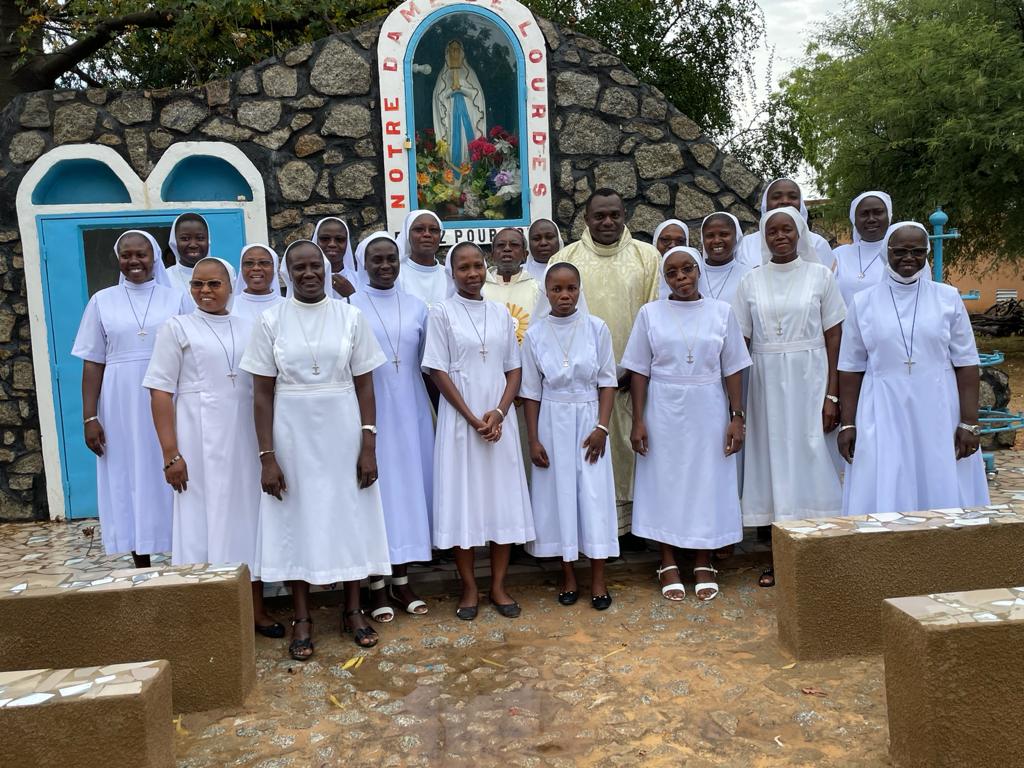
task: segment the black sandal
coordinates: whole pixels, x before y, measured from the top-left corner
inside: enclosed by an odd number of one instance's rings
[[[770,588],[775,586],[775,578],[773,566],[769,566],[762,571],[758,581],[758,585],[763,588]]]
[[[254,624],[254,628],[257,633],[265,637],[273,639],[280,639],[284,637],[286,633],[285,627],[281,624],[275,621],[273,624],[267,625]]]
[[[314,643],[310,637],[305,639],[293,639],[288,648],[291,658],[297,661],[306,661],[310,659],[314,652]],[[310,617],[304,618],[293,618],[290,625],[294,628],[297,624],[308,623],[312,627],[313,621]],[[302,652],[309,650],[308,653],[303,655]]]
[[[355,644],[361,648],[371,648],[376,646],[379,641],[379,635],[372,627],[361,627],[355,628],[349,621],[349,617],[364,614],[361,608],[342,613],[342,630],[346,633],[353,633]]]
[[[575,589],[570,591],[560,592],[557,597],[559,603],[564,606],[570,606],[576,604],[578,597],[578,593]]]

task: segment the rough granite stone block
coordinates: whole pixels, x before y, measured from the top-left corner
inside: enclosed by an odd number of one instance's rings
[[[1024,667],[1024,587],[897,598],[884,601],[882,608],[886,690],[890,739],[890,755],[896,768],[1008,768],[1019,765],[1024,757]]]
[[[74,669],[40,669],[0,673],[0,765],[21,768],[174,768],[170,667],[166,661],[143,662]]]
[[[1010,554],[1024,552],[1024,518],[1005,505],[967,510],[955,509],[817,520],[791,521],[773,524],[778,629],[781,646],[798,659],[824,659],[848,655],[880,653],[882,644],[881,604],[884,599],[941,592],[1024,585],[1024,558]]]
[[[76,579],[76,574],[58,573],[48,579],[26,572],[23,583],[0,581],[0,671],[39,668],[62,668],[96,666],[164,658],[171,663],[174,712],[190,712],[242,706],[256,679],[250,578],[247,566],[194,566],[168,568],[124,569],[90,581]]]

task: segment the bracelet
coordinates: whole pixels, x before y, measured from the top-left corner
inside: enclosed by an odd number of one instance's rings
[[[730,418],[734,418],[738,417],[745,422],[745,411],[737,409],[736,410],[730,409]]]
[[[595,429],[598,429],[602,431],[607,435],[610,435],[609,429],[605,426],[599,423],[595,425]]]
[[[173,457],[164,465],[163,470],[165,471],[182,459],[181,454],[177,454]]]
[[[846,430],[855,429],[856,429],[856,425],[852,424],[846,424],[848,425],[843,425],[839,427],[838,432],[842,432]]]
[[[500,409],[500,407],[495,406],[494,410],[499,413],[502,419],[503,422],[506,416],[505,412]]]
[[[269,449],[267,450],[263,450],[259,452],[258,457],[259,458],[261,459],[266,455],[275,453],[274,449]]]
[[[837,405],[841,402],[838,396],[829,394],[825,394],[825,399]]]
[[[99,421],[98,416],[93,416],[88,418],[84,419],[83,424],[87,424],[94,421]]]

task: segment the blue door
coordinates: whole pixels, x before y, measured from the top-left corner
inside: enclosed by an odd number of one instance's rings
[[[163,210],[114,214],[38,216],[46,320],[65,502],[64,514],[68,519],[97,516],[95,457],[84,444],[82,423],[83,413],[81,391],[82,362],[70,354],[82,314],[91,295],[116,283],[119,275],[112,248],[117,237],[126,229],[143,229],[153,234],[164,249],[165,264],[173,264],[173,255],[166,246],[171,224],[180,211]],[[241,210],[198,210],[210,224],[211,254],[224,258],[236,266],[245,238],[244,218]]]

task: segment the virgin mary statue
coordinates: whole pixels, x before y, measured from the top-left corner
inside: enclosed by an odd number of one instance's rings
[[[468,144],[486,133],[486,107],[484,93],[477,75],[471,66],[466,61],[463,46],[458,40],[451,40],[446,47],[444,67],[437,78],[432,97],[432,113],[434,130],[438,139],[444,139],[449,147],[449,161],[457,168],[470,160]]]

